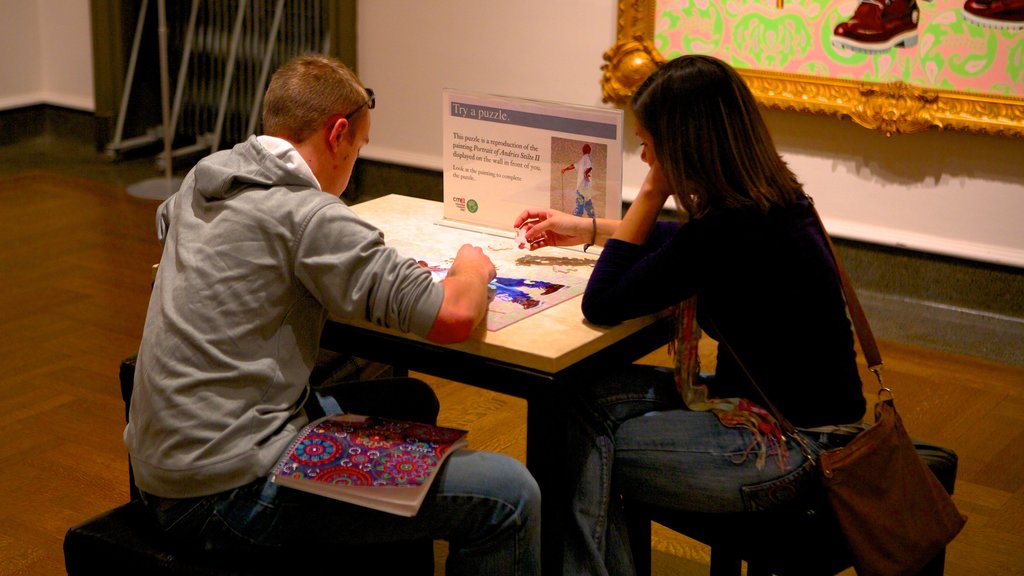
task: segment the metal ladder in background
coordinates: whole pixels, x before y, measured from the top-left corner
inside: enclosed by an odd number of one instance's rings
[[[256,131],[265,88],[271,71],[293,56],[312,51],[327,53],[330,48],[326,0],[192,0],[187,16],[181,11],[174,12],[172,25],[178,30],[184,25],[184,34],[175,36],[170,50],[180,57],[168,129],[174,141],[192,141],[171,150],[171,159],[217,151],[222,143],[240,142]],[[119,112],[113,138],[104,149],[109,158],[118,158],[127,151],[148,146],[164,140],[163,124],[145,129],[143,133],[129,138],[124,138],[124,127],[132,100],[131,96],[150,0],[141,0]],[[157,164],[164,169],[168,160],[162,150],[157,156]]]

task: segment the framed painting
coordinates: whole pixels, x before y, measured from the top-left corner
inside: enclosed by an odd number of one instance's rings
[[[888,135],[938,129],[1024,138],[1024,0],[619,0],[616,44],[604,53],[602,85],[604,101],[624,105],[642,81],[664,61],[688,53],[710,54],[729,62],[741,72],[757,99],[768,108],[815,113],[848,119]]]

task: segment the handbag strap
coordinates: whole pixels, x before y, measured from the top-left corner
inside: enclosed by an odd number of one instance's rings
[[[806,195],[816,220],[833,258],[839,275],[846,304],[855,332],[869,369],[877,378],[879,385],[879,394],[888,393],[892,391],[885,387],[882,380],[881,371],[882,362],[881,355],[869,323],[853,287],[811,197]],[[813,454],[794,426],[782,414],[774,405],[757,383],[753,376],[720,331],[715,328],[720,344],[724,345],[748,380],[759,394],[766,407],[777,420],[783,432],[796,441],[804,455],[810,460],[814,460]]]

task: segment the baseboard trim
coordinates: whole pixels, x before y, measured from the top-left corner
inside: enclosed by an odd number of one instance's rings
[[[909,297],[858,289],[858,296],[870,320],[873,331],[879,339],[887,340],[985,359],[1009,365],[1024,367],[1024,349],[1020,344],[1024,339],[1024,318],[1012,316]]]
[[[92,112],[48,104],[34,104],[0,111],[0,130],[8,144],[49,134],[59,134],[63,139],[68,137],[85,142],[94,142],[96,137],[96,119]]]
[[[1008,245],[999,245],[883,227],[841,219],[831,219],[823,217],[831,236],[853,240],[869,242],[874,244],[990,263],[997,265],[1024,268],[1024,250]]]

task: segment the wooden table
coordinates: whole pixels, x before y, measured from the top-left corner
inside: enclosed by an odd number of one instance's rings
[[[559,484],[563,455],[565,389],[567,383],[592,380],[601,373],[603,365],[632,362],[668,342],[671,319],[666,313],[633,320],[609,328],[586,323],[580,308],[580,296],[493,332],[481,326],[468,341],[452,345],[442,345],[365,322],[329,320],[322,338],[322,347],[525,399],[527,403],[527,466],[542,488],[542,524],[544,572],[549,575],[561,573],[561,520],[559,507],[567,487]],[[482,247],[500,271],[524,256],[541,266],[561,267],[570,266],[588,276],[596,257],[576,250],[548,249],[532,253],[512,248],[512,229],[503,237],[439,225],[443,215],[442,203],[396,195],[391,195],[352,206],[353,211],[382,230],[388,244],[418,260],[424,243],[447,250],[452,257],[465,242]]]

